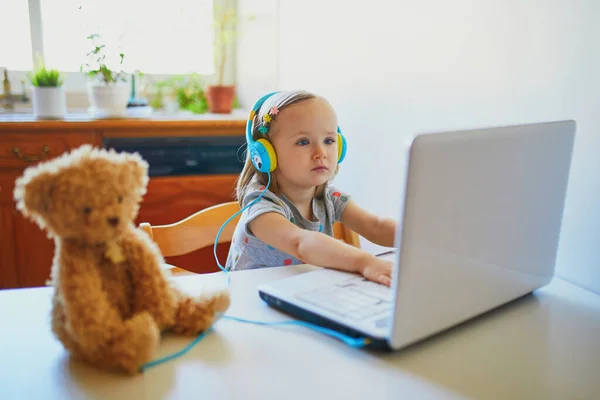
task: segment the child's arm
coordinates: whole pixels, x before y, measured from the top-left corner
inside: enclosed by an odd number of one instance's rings
[[[396,220],[389,218],[385,218],[379,217],[363,209],[350,199],[347,204],[341,218],[341,222],[350,229],[362,236],[371,242],[386,247],[393,247],[394,243],[396,228]]]
[[[342,242],[322,233],[307,230],[300,228],[278,213],[273,212],[262,214],[249,223],[249,228],[257,238],[271,246],[291,255],[309,264],[351,272],[359,273],[369,280],[389,286],[391,282],[391,262],[380,259],[371,254]]]

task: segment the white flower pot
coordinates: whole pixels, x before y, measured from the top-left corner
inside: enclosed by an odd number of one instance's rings
[[[90,114],[96,118],[116,118],[125,117],[127,113],[127,106],[130,95],[130,87],[127,83],[122,83],[107,85],[103,85],[95,83],[90,83],[88,86],[88,96],[90,103]]]
[[[57,87],[32,87],[32,105],[35,118],[40,119],[63,119],[66,114],[66,99],[64,86]]]

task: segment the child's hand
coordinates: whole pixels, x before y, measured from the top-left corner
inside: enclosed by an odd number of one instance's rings
[[[374,258],[372,261],[362,267],[360,271],[361,275],[367,279],[374,282],[382,284],[386,286],[391,286],[391,276],[392,262],[378,258]]]

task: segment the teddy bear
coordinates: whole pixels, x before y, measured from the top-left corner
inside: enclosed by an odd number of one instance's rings
[[[230,297],[227,289],[220,289],[194,297],[186,295],[175,286],[169,274],[161,265],[165,263],[159,248],[146,233],[134,224],[148,181],[148,164],[138,153],[118,152],[88,145],[83,145],[57,157],[27,168],[16,181],[14,196],[18,209],[54,239],[55,249],[49,283],[53,288],[51,315],[51,331],[69,353],[100,368],[134,374],[151,359],[163,333],[168,331],[184,335],[196,335],[207,330],[218,317],[229,307]]]

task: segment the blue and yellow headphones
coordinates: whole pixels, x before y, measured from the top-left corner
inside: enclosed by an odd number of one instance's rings
[[[255,117],[266,100],[273,95],[280,92],[276,91],[263,96],[255,103],[250,112],[246,127],[246,136],[248,148],[248,152],[250,159],[254,166],[259,172],[268,173],[276,169],[277,165],[277,157],[274,149],[270,142],[265,138],[261,138],[255,141],[252,134]],[[346,154],[347,146],[346,140],[338,125],[337,130],[338,158],[338,164],[344,160]],[[268,123],[272,119],[271,114],[275,114],[279,111],[273,107],[272,113],[267,115]],[[265,135],[268,130],[264,126],[258,129]]]

